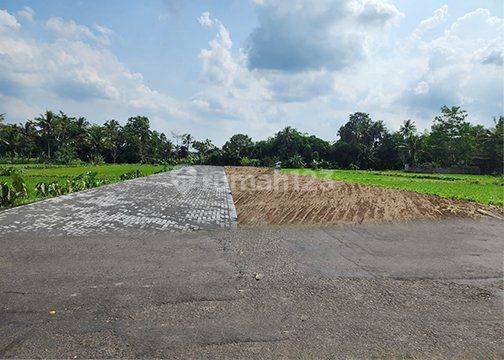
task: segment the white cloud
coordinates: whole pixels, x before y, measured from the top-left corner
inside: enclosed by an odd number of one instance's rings
[[[16,30],[20,28],[20,25],[15,17],[9,13],[5,10],[0,9],[0,31],[5,31],[10,29],[12,30]]]
[[[210,19],[210,13],[207,11],[206,11],[202,13],[200,17],[197,19],[200,24],[201,25],[205,27],[212,27],[214,23],[213,20]]]
[[[234,42],[229,28],[206,12],[197,19],[213,35],[207,46],[199,52],[201,71],[198,78],[199,90],[187,100],[179,100],[149,87],[141,74],[132,72],[117,58],[109,47],[113,31],[101,25],[86,26],[57,18],[50,19],[44,25],[55,35],[49,41],[19,30],[21,26],[13,15],[0,10],[0,112],[17,113],[23,120],[31,112],[39,112],[46,108],[65,109],[70,106],[77,113],[92,113],[99,119],[111,117],[123,118],[144,112],[164,131],[175,128],[182,132],[190,131],[197,137],[212,138],[220,145],[235,132],[247,132],[256,139],[265,137],[284,126],[291,125],[329,140],[335,138],[338,127],[347,120],[349,112],[364,111],[395,129],[406,118],[413,118],[423,130],[442,105],[462,105],[476,122],[490,124],[492,117],[503,111],[503,19],[493,16],[487,9],[478,9],[449,22],[447,18],[447,6],[436,10],[431,18],[421,21],[413,32],[390,40],[388,32],[403,14],[387,1],[345,0],[290,1],[255,0],[260,25],[240,50]],[[422,35],[437,26],[438,30],[426,40]]]
[[[21,17],[27,20],[32,21],[34,20],[35,11],[31,8],[28,6],[24,6],[22,10],[18,11],[17,15],[18,14]]]
[[[259,3],[260,33],[266,38],[275,40],[276,47],[264,48],[264,55],[274,62],[282,58],[291,59],[291,51],[295,51],[292,57],[301,56],[304,50],[310,61],[299,68],[293,69],[279,61],[271,66],[251,66],[251,58],[258,54],[248,50],[233,56],[231,38],[228,29],[219,22],[218,34],[200,54],[203,70],[202,79],[207,86],[193,98],[193,105],[202,117],[214,119],[228,119],[230,131],[239,130],[244,123],[253,124],[255,131],[276,129],[286,125],[293,125],[328,138],[328,128],[334,133],[352,111],[369,111],[374,118],[383,120],[394,129],[406,118],[414,118],[421,129],[426,128],[442,105],[460,105],[466,108],[478,122],[488,121],[502,109],[502,78],[500,29],[501,20],[480,9],[461,17],[448,25],[441,35],[426,42],[420,36],[424,31],[443,26],[447,12],[446,6],[435,11],[434,16],[421,22],[410,36],[395,44],[387,44],[383,27],[399,20],[403,14],[394,11],[383,2],[359,1],[347,7],[338,2],[341,18],[347,18],[344,25],[349,26],[349,22],[369,20],[352,29],[360,35],[366,56],[357,61],[342,67],[326,65],[313,66],[312,60],[321,54],[305,48],[300,32],[306,36],[308,46],[318,46],[319,38],[327,39],[325,31],[336,31],[340,29],[337,25],[320,32],[320,23],[326,14],[335,14],[335,10],[328,11],[331,2],[310,2],[310,9],[304,1],[287,3],[264,0]],[[317,29],[310,28],[310,20],[317,18]],[[276,59],[275,51],[284,54]],[[326,21],[333,24],[333,18]],[[469,30],[476,27],[480,30]]]
[[[402,14],[391,4],[382,0],[346,1],[318,1],[298,0],[291,2],[287,2],[280,0],[264,0],[256,4],[259,25],[251,34],[247,44],[247,51],[250,69],[271,70],[290,72],[300,72],[310,70],[339,70],[357,63],[366,57],[368,36],[377,31],[376,27],[382,27],[397,20]]]
[[[448,27],[442,35],[427,42],[421,42],[416,45],[421,52],[421,56],[428,60],[429,67],[418,74],[416,82],[411,85],[410,89],[405,90],[398,101],[400,105],[405,105],[410,112],[427,115],[437,111],[441,105],[461,105],[480,122],[488,122],[491,117],[502,113],[504,94],[502,84],[504,72],[500,65],[503,48],[502,37],[503,23],[502,19],[492,16],[487,9],[477,9],[458,18]]]
[[[358,7],[358,13],[357,17],[358,21],[364,24],[383,26],[387,25],[391,23],[397,23],[398,20],[404,17],[404,14],[399,11],[395,6],[387,2],[380,0],[365,0]]]
[[[202,60],[203,70],[208,80],[214,83],[228,83],[233,80],[238,66],[232,56],[230,50],[232,46],[232,43],[229,32],[224,25],[219,24],[219,30],[217,36],[209,44],[211,49],[205,49],[201,50],[199,57]]]
[[[446,18],[448,11],[448,5],[444,5],[435,11],[433,16],[428,18],[421,21],[419,25],[415,30],[413,34],[414,37],[420,37],[425,31],[433,29],[440,25]]]
[[[424,81],[422,81],[418,83],[414,89],[414,93],[418,95],[428,94],[430,88],[428,83]]]
[[[105,26],[99,25],[100,24],[95,24],[94,23],[93,28],[101,34],[105,36],[110,37],[112,34],[113,36],[113,30]]]
[[[481,63],[490,65],[491,64],[499,66],[503,66],[504,64],[504,51],[501,49],[492,49],[485,57],[481,59]]]
[[[37,113],[47,108],[62,109],[73,108],[86,113],[108,109],[112,114],[103,114],[104,117],[113,116],[114,111],[130,116],[138,112],[147,112],[152,115],[183,119],[186,115],[182,104],[167,95],[157,92],[146,85],[141,75],[130,71],[111,51],[98,36],[109,36],[112,31],[106,27],[95,26],[97,33],[82,25],[53,18],[44,24],[54,32],[57,38],[53,41],[42,41],[30,36],[16,31],[0,32],[0,96],[5,107],[2,112],[24,115],[37,104]],[[11,20],[9,24],[17,24]]]
[[[94,24],[97,33],[96,33],[86,26],[78,24],[73,21],[65,21],[64,19],[57,17],[52,17],[45,23],[45,27],[55,33],[59,37],[74,40],[91,40],[97,43],[107,45],[110,41],[109,36],[111,35],[112,31],[106,27]]]

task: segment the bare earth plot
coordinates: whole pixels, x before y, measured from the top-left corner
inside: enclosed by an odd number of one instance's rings
[[[352,201],[352,191],[366,195],[370,189],[353,188],[339,191],[340,201],[350,207],[363,204],[379,210],[345,215],[345,224],[363,219],[361,225],[314,228],[312,220],[309,228],[256,225],[275,223],[274,208],[287,214],[281,194],[271,194],[269,208],[263,192],[234,194],[240,216],[253,213],[242,194],[266,215],[245,217],[253,228],[231,229],[235,219],[223,167],[188,167],[176,172],[162,174],[22,207],[0,213],[0,358],[280,358],[504,358],[503,270],[504,222],[488,217],[480,217],[475,204],[406,198],[399,194],[382,193],[377,206],[367,196]],[[295,196],[290,197],[297,208],[319,202],[315,192],[307,192],[298,203]],[[406,218],[411,221],[382,224],[364,224],[369,220],[398,220]],[[229,176],[234,192],[237,187]]]
[[[231,186],[240,226],[292,225],[305,226],[328,226],[391,221],[399,221],[419,219],[480,218],[483,213],[502,217],[502,208],[474,203],[469,201],[445,199],[440,197],[399,190],[382,188],[284,173],[272,169],[245,167],[227,167],[226,170]]]

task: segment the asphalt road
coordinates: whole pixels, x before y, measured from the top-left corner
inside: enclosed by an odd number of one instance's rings
[[[208,232],[113,235],[63,236],[16,232],[0,236],[0,358],[192,357],[217,358],[325,358],[329,357],[500,358],[504,357],[503,280],[504,224],[498,220],[421,222],[334,229],[309,229],[224,230]]]

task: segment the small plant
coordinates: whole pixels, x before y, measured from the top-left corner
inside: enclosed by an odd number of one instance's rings
[[[257,167],[259,167],[261,165],[260,160],[256,159],[250,159],[250,166]]]
[[[1,191],[0,196],[0,207],[11,207],[15,205],[18,201],[20,199],[28,195],[27,187],[21,176],[16,172],[11,174],[12,181],[12,185],[5,183],[0,184]]]
[[[170,169],[168,165],[166,164],[164,164],[161,169],[158,170],[153,173],[155,174],[162,173],[168,171]],[[138,170],[137,170],[141,175],[139,176],[143,176],[143,174]]]
[[[48,187],[45,182],[40,182],[36,184],[35,189],[36,195],[42,197],[46,197],[49,195],[48,192]]]
[[[1,189],[0,200],[0,206],[5,207],[13,206],[14,204],[11,187],[7,184],[5,183],[1,183],[3,184],[0,184]]]
[[[74,192],[97,187],[103,185],[106,181],[96,178],[97,174],[96,172],[87,172],[70,179],[66,179],[65,183],[61,184],[57,182],[51,182],[47,183],[41,182],[37,183],[36,188],[35,186],[36,194],[41,197],[57,196]]]
[[[10,176],[15,173],[20,173],[21,171],[21,170],[17,168],[12,166],[7,166],[9,167],[0,167],[0,176]]]
[[[87,189],[96,187],[100,186],[104,184],[104,180],[97,179],[97,172],[87,172],[85,173],[80,175],[72,179],[72,180],[76,182],[81,183],[81,187],[83,187],[83,189]]]
[[[320,168],[320,166],[319,161],[315,160],[313,160],[310,165],[311,169],[316,170]]]
[[[95,165],[101,165],[105,164],[105,159],[100,155],[95,155],[97,154],[93,155],[89,158],[89,163]]]
[[[247,157],[243,157],[241,160],[241,165],[244,166],[250,166],[250,159]]]
[[[143,175],[141,171],[137,169],[138,170],[131,171],[120,175],[120,179],[121,181],[133,179],[140,177],[144,176]],[[161,170],[160,172],[162,172]]]
[[[303,161],[303,158],[297,154],[295,154],[295,155],[288,159],[288,160],[285,164],[286,167],[291,168],[303,168],[305,165]]]
[[[27,187],[22,177],[21,177],[19,173],[16,172],[11,175],[12,181],[12,187],[16,193],[18,197],[24,197],[28,195]]]

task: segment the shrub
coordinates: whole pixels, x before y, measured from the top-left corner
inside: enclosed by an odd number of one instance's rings
[[[10,176],[16,173],[18,174],[21,173],[21,170],[12,166],[7,166],[9,167],[0,167],[0,176]]]
[[[264,157],[261,163],[262,166],[267,167],[274,167],[276,162],[279,160],[278,158]]]
[[[319,160],[318,163],[319,168],[324,169],[328,169],[332,168],[332,166],[330,162],[326,160]]]
[[[309,167],[314,170],[316,170],[320,168],[320,166],[319,161],[315,160],[314,160],[310,163]]]
[[[261,163],[259,159],[250,159],[250,166],[257,167],[261,166]]]
[[[64,147],[66,148],[59,149],[55,154],[55,163],[61,165],[71,165],[79,162],[81,161],[77,159],[75,152],[72,148]]]
[[[297,154],[293,156],[285,162],[285,166],[288,168],[303,168],[305,165],[302,158]]]
[[[144,176],[143,175],[141,171],[137,169],[137,170],[132,171],[124,173],[125,174],[120,175],[119,179],[122,181],[127,180],[134,179],[140,177]],[[161,170],[160,172],[162,172]]]
[[[94,165],[101,165],[105,163],[103,156],[94,154],[90,157],[89,162]]]
[[[20,199],[28,195],[27,187],[22,178],[18,173],[14,173],[11,175],[12,181],[12,185],[5,183],[1,183],[0,186],[1,190],[0,195],[0,207],[10,207],[15,205],[18,201]]]
[[[98,179],[96,178],[97,174],[96,172],[87,172],[73,178],[67,179],[63,185],[57,182],[51,182],[47,183],[41,182],[37,183],[36,188],[35,186],[36,194],[41,197],[57,196],[74,192],[92,188],[100,186],[106,183],[104,180]]]
[[[250,166],[250,159],[247,157],[243,157],[241,160],[241,165],[244,166]]]

